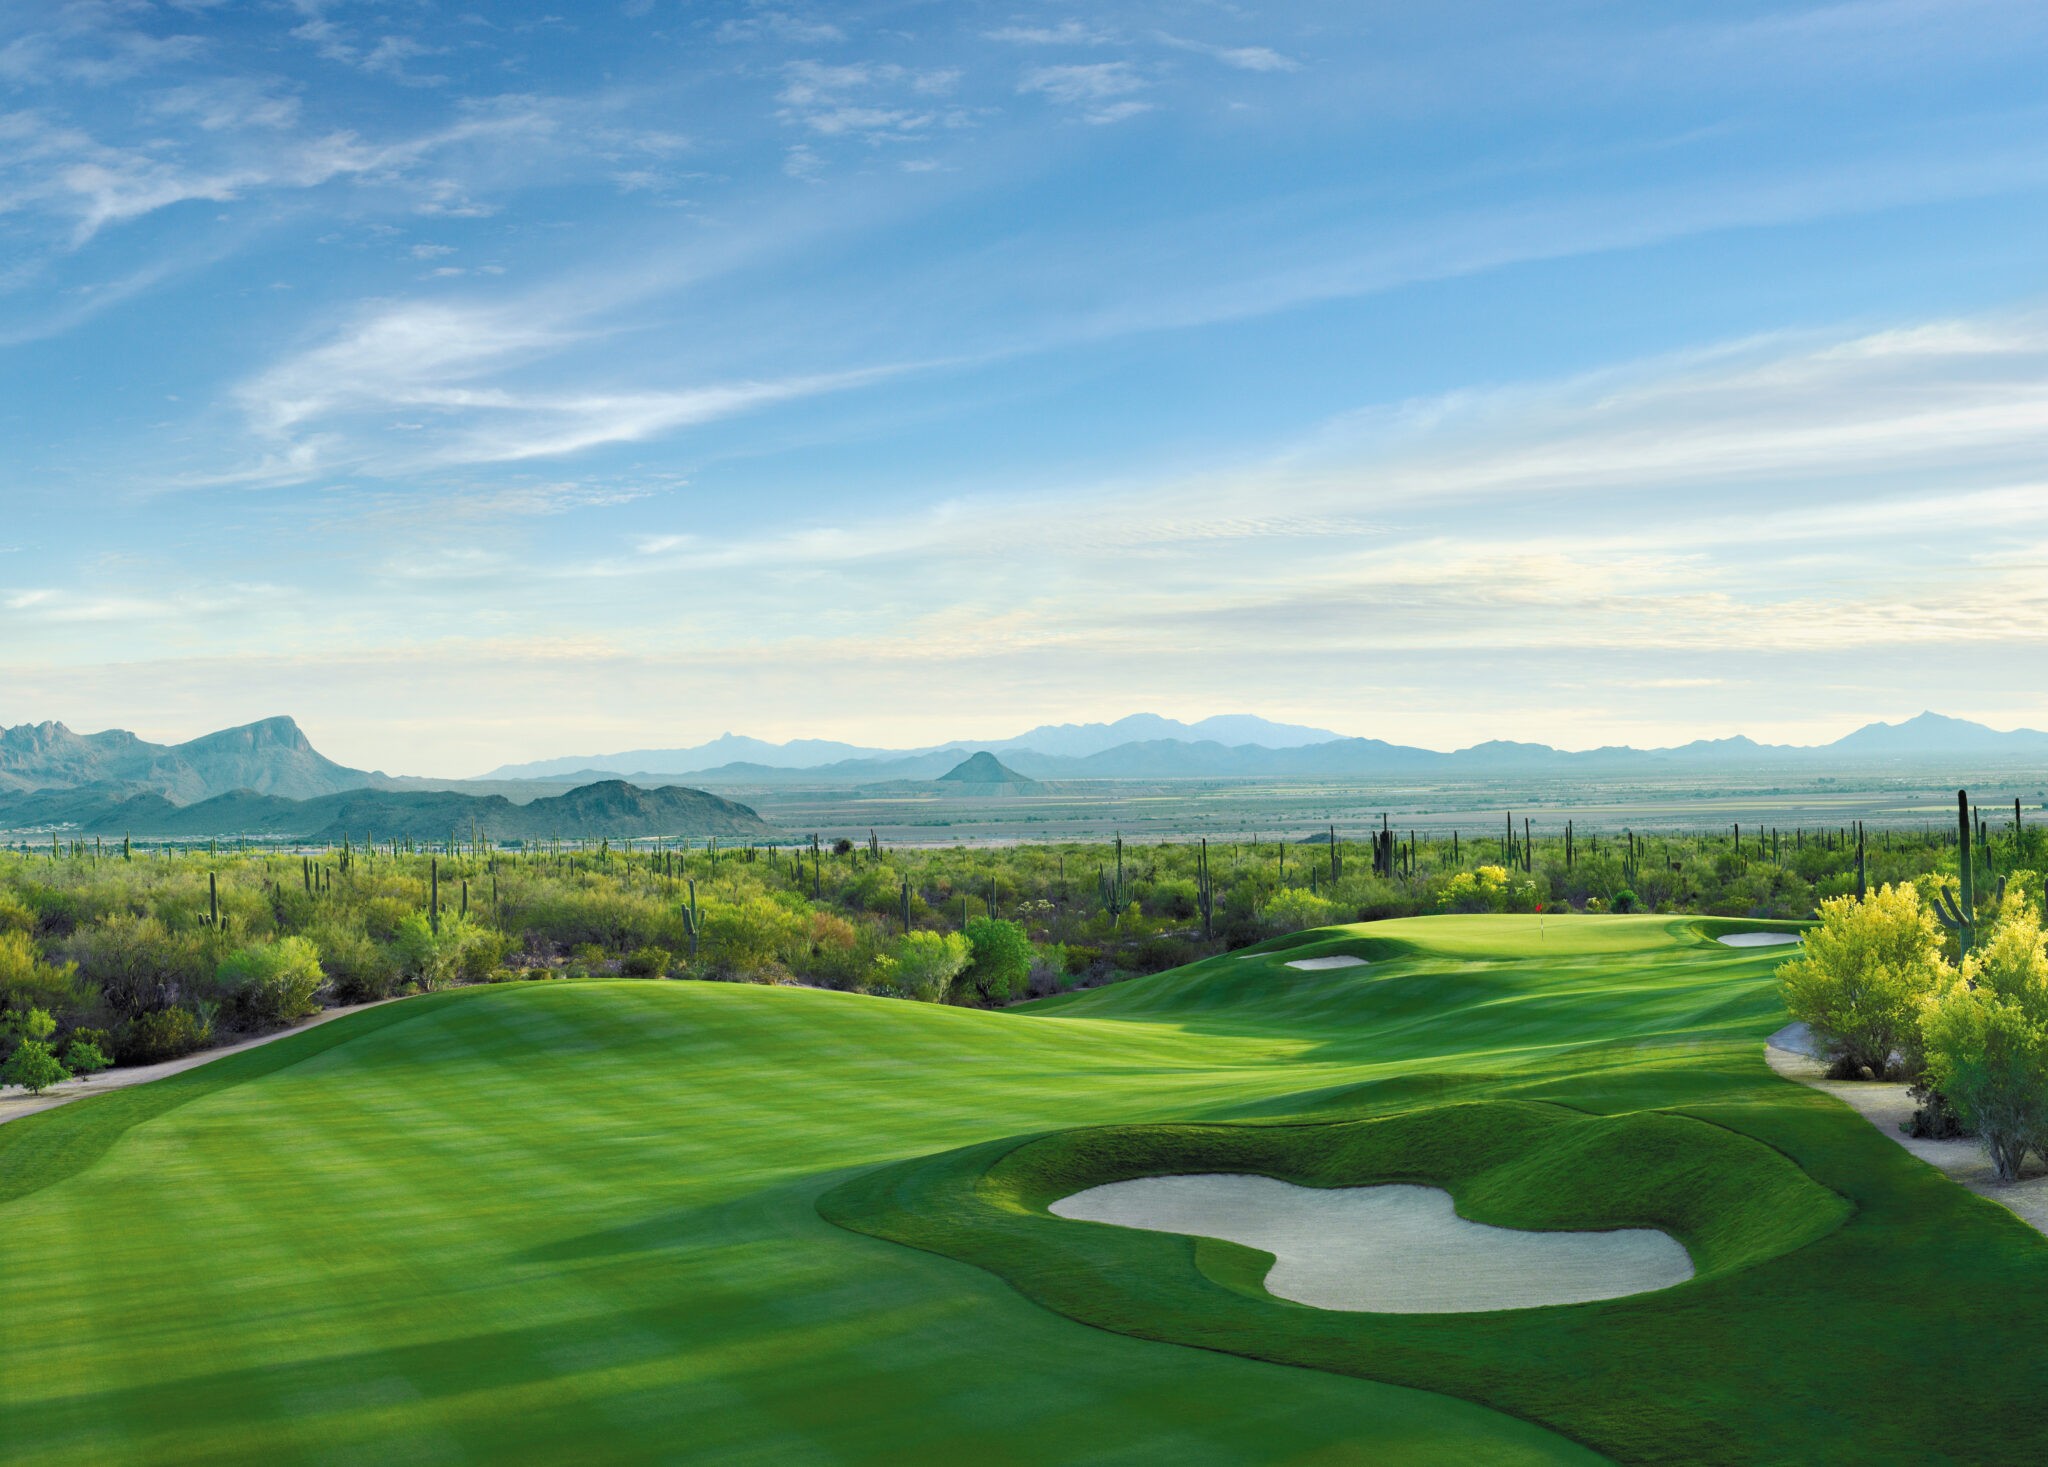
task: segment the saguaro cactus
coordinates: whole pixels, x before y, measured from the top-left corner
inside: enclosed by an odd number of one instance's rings
[[[1958,790],[1958,857],[1960,901],[1945,889],[1936,892],[1935,913],[1942,926],[1957,934],[1959,958],[1967,956],[1973,944],[1975,920],[1974,876],[1971,843],[1971,814],[1966,790]]]

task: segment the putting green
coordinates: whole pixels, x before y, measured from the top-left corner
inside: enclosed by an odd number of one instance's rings
[[[1784,1020],[1769,978],[1780,954],[1740,952],[1637,918],[1562,955],[1516,927],[1482,954],[1484,918],[1318,934],[1295,956],[1381,944],[1371,966],[1315,972],[1229,958],[1012,1012],[984,1013],[801,990],[676,983],[514,984],[408,1000],[154,1084],[0,1126],[0,1455],[12,1464],[433,1461],[1519,1462],[1636,1461],[2001,1460],[2000,1449],[2041,1445],[2048,1248],[2029,1228],[1922,1167],[1829,1098],[1769,1075],[1759,1045]],[[1479,1341],[1408,1347],[1395,1383],[1150,1339],[1116,1321],[1095,1329],[1029,1299],[987,1269],[828,1225],[817,1199],[895,1162],[951,1167],[968,1147],[994,1160],[1027,1137],[1080,1127],[1370,1119],[1465,1100],[1607,1117],[1660,1109],[1762,1144],[1855,1213],[1816,1241],[1654,1296],[1563,1309],[1532,1370],[1526,1325]],[[1250,1311],[1275,1309],[1242,1290],[1226,1256],[1196,1277]],[[1609,1327],[1597,1310],[1644,1308],[1643,1323]]]

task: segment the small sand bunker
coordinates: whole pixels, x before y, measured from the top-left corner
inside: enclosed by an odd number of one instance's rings
[[[1302,959],[1288,962],[1284,965],[1298,970],[1316,971],[1354,967],[1367,965],[1367,960],[1354,956],[1340,955]]]
[[[1432,1313],[1489,1311],[1600,1300],[1669,1287],[1689,1280],[1695,1271],[1684,1247],[1663,1232],[1643,1228],[1598,1232],[1534,1232],[1486,1226],[1456,1216],[1450,1194],[1438,1188],[1401,1184],[1348,1188],[1307,1188],[1256,1175],[1205,1174],[1145,1178],[1096,1186],[1052,1203],[1054,1215],[1134,1228],[1224,1239],[1276,1255],[1263,1287],[1275,1296],[1319,1308],[1353,1312]]]
[[[1799,944],[1802,940],[1801,934],[1780,932],[1745,932],[1725,935],[1715,940],[1722,945],[1739,948],[1747,948]]]

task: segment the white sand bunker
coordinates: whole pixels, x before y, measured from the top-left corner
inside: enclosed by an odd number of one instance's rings
[[[1355,956],[1341,955],[1303,959],[1288,962],[1284,965],[1298,970],[1317,971],[1368,965],[1366,960]]]
[[[1145,1178],[1096,1186],[1052,1203],[1055,1215],[1140,1229],[1219,1238],[1272,1253],[1277,1260],[1263,1284],[1272,1295],[1318,1308],[1357,1312],[1430,1313],[1489,1311],[1600,1300],[1669,1287],[1689,1280],[1695,1271],[1684,1247],[1663,1232],[1643,1228],[1598,1232],[1533,1232],[1481,1225],[1456,1216],[1450,1194],[1438,1188],[1402,1184],[1330,1189],[1302,1187],[1257,1175],[1203,1174]]]
[[[1801,934],[1778,932],[1744,932],[1726,935],[1716,939],[1720,944],[1738,948],[1745,948],[1797,944],[1802,941]]]

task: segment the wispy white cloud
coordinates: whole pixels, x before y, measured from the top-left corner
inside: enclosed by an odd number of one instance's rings
[[[413,303],[377,310],[326,344],[288,358],[242,385],[235,395],[256,437],[273,445],[259,463],[229,477],[258,482],[296,480],[348,468],[384,474],[457,464],[505,463],[570,454],[608,443],[639,441],[780,402],[863,386],[902,369],[883,367],[671,388],[558,385],[543,389],[504,385],[507,376],[526,366],[604,337],[607,328],[543,313],[532,301],[502,308]],[[393,413],[428,416],[429,424],[389,421]],[[388,434],[402,428],[405,441],[392,443]]]
[[[843,29],[829,22],[782,11],[764,8],[742,17],[729,18],[721,23],[716,33],[718,41],[729,43],[758,41],[767,38],[805,45],[815,45],[844,42],[847,38]]]
[[[1085,121],[1100,124],[1116,122],[1151,109],[1151,103],[1134,99],[1129,94],[1143,90],[1151,84],[1127,61],[1037,67],[1027,71],[1016,88],[1020,95],[1041,94],[1055,102],[1080,108]]]
[[[1158,32],[1156,37],[1164,44],[1172,48],[1203,54],[1236,69],[1257,72],[1287,72],[1301,70],[1299,62],[1270,48],[1262,46],[1224,46]]]
[[[1016,44],[1043,46],[1095,46],[1113,43],[1117,38],[1114,32],[1070,18],[1052,26],[1010,25],[983,33],[990,39]]]

